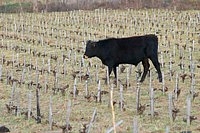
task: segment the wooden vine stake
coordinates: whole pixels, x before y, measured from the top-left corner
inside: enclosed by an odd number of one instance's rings
[[[170,56],[169,67],[169,71],[170,77],[170,81],[172,81],[172,56],[170,52]]]
[[[164,61],[163,56],[163,52],[161,52],[161,66],[163,69],[164,65]]]
[[[2,79],[2,73],[3,69],[2,65],[0,65],[0,82]]]
[[[21,80],[20,78],[21,83],[24,82],[25,73],[26,69],[24,67],[22,71]]]
[[[107,85],[111,84],[110,83],[109,74],[109,70],[107,66],[106,80]]]
[[[49,74],[51,70],[50,59],[48,59],[48,72]]]
[[[153,119],[154,115],[154,91],[152,87],[150,90],[150,108],[151,116]]]
[[[196,93],[197,95],[199,94],[195,92],[195,78],[193,77],[194,75],[193,73],[192,76],[193,74],[192,79],[190,92],[193,99],[194,101],[195,95]]]
[[[11,94],[10,104],[12,105],[14,101],[15,92],[16,88],[16,82],[13,82],[13,84]]]
[[[169,114],[170,122],[173,122],[172,109],[173,111],[173,104],[172,97],[172,93],[169,93],[168,96],[168,103],[169,107],[168,105],[169,109]]]
[[[1,64],[4,64],[5,58],[5,56],[2,52],[1,56],[2,54],[1,59]]]
[[[71,111],[71,100],[69,100],[67,106],[66,119],[66,128],[65,133],[68,133],[70,122],[69,124],[69,119]]]
[[[119,86],[119,67],[116,67],[116,72],[117,76],[116,79],[117,89]],[[120,87],[121,87],[121,86],[120,85]],[[123,86],[122,85],[122,87],[123,87]]]
[[[151,71],[149,69],[149,91],[151,91],[152,86],[152,82]]]
[[[191,111],[191,100],[190,96],[187,96],[187,126],[190,126],[190,123],[191,119],[190,121]]]
[[[137,66],[136,77],[136,81],[140,80],[139,79],[139,77],[141,77],[142,72],[141,68],[141,64],[140,62]]]
[[[115,120],[115,114],[113,102],[113,84],[111,85],[110,94],[110,102],[112,113],[112,117],[113,129],[114,133],[116,133],[116,129]]]
[[[77,79],[75,77],[74,81],[73,94],[73,98],[76,98],[77,88]]]
[[[162,78],[162,89],[163,95],[165,92],[165,79],[164,75],[165,77],[164,72],[163,70],[162,76],[163,80]]]
[[[192,50],[193,49],[189,48],[189,56],[190,66],[190,70],[192,74],[193,72],[193,61]]]
[[[67,69],[65,68],[67,68],[66,64],[67,66],[66,59],[64,59],[63,68],[64,79],[66,77]]]
[[[87,130],[86,133],[90,133],[90,132],[92,125],[94,122],[96,118],[97,114],[97,109],[95,107],[92,117],[92,119],[91,119]]]
[[[28,96],[28,121],[31,117],[31,115],[32,111],[31,113],[32,103],[32,95],[31,91],[29,91]]]
[[[85,83],[85,96],[88,96],[89,95],[88,88],[88,80],[86,80]]]
[[[152,119],[154,116],[154,89],[152,87],[152,76],[151,71],[149,71],[150,77],[150,81],[149,79],[150,83],[149,81],[150,93],[150,112]]]
[[[95,65],[95,80],[97,83],[99,79],[98,76],[98,67],[99,66]]]
[[[120,84],[120,105],[119,103],[120,107],[120,110],[123,111],[124,105],[123,91],[123,85]]]
[[[36,88],[36,106],[37,114],[36,121],[37,123],[41,123],[41,116],[40,109],[39,96],[39,88]]]
[[[129,84],[130,74],[130,69],[127,69],[127,77],[126,78],[127,90],[129,89],[129,86],[130,82]]]
[[[170,130],[169,126],[167,126],[165,132],[166,133],[170,133]]]
[[[99,79],[98,83],[98,87],[97,90],[98,88],[97,97],[97,102],[101,102],[101,83]]]
[[[133,123],[133,133],[138,133],[138,119],[135,117],[134,116]]]
[[[110,132],[114,131],[115,128],[123,123],[123,120],[121,120],[117,122],[114,127],[109,128],[106,132],[107,133],[112,133]]]
[[[45,93],[47,93],[48,89],[48,77],[46,73],[45,76],[44,89]]]
[[[53,128],[53,119],[52,106],[52,97],[50,95],[49,108],[49,127],[51,131]]]
[[[137,83],[136,96],[136,113],[137,115],[139,110],[140,104],[140,86],[138,81]]]
[[[175,91],[175,100],[178,100],[178,96],[179,94],[178,93],[179,89],[178,80],[179,82],[178,76],[179,76],[177,72],[176,76],[175,89],[174,93]]]
[[[16,114],[16,116],[20,116],[21,112],[20,114],[20,94],[17,88],[16,95],[16,105],[17,107],[15,112]]]

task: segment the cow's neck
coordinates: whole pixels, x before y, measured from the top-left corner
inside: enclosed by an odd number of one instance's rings
[[[96,57],[100,59],[104,65],[106,62],[107,57],[104,53],[100,52],[104,49],[99,50],[101,49],[100,48],[98,49],[99,51],[96,51]]]

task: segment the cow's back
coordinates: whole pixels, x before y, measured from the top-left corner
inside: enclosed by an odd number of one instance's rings
[[[98,44],[101,48],[102,58],[104,60],[113,60],[111,61],[115,64],[131,64],[136,65],[142,60],[145,58],[147,58],[153,53],[157,52],[157,36],[153,35],[146,35],[144,36],[136,36],[124,38],[111,38],[99,41]]]

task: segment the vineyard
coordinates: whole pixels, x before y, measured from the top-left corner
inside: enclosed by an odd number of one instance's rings
[[[97,9],[92,11],[85,11],[81,10],[64,12],[40,13],[0,14],[0,109],[0,125],[5,125],[12,132],[76,132],[84,133],[89,132],[96,132],[100,133],[109,132],[142,132],[146,133],[155,132],[200,132],[200,98],[199,94],[200,90],[200,15],[199,11],[177,11],[156,9],[142,10],[134,10],[132,9],[122,10]],[[88,40],[99,40],[112,37],[116,38],[134,36],[145,35],[146,34],[154,34],[158,36],[159,40],[159,50],[158,54],[163,76],[163,82],[159,83],[157,77],[157,73],[153,65],[150,63],[150,70],[147,78],[143,83],[139,83],[140,76],[143,69],[141,63],[136,66],[125,64],[119,66],[117,80],[114,79],[114,74],[112,73],[109,81],[107,75],[107,67],[103,65],[98,58],[84,59],[83,56],[85,49],[85,45]]]

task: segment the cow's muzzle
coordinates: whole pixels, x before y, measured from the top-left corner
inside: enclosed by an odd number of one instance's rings
[[[84,60],[85,59],[88,59],[88,56],[87,55],[83,55]]]

